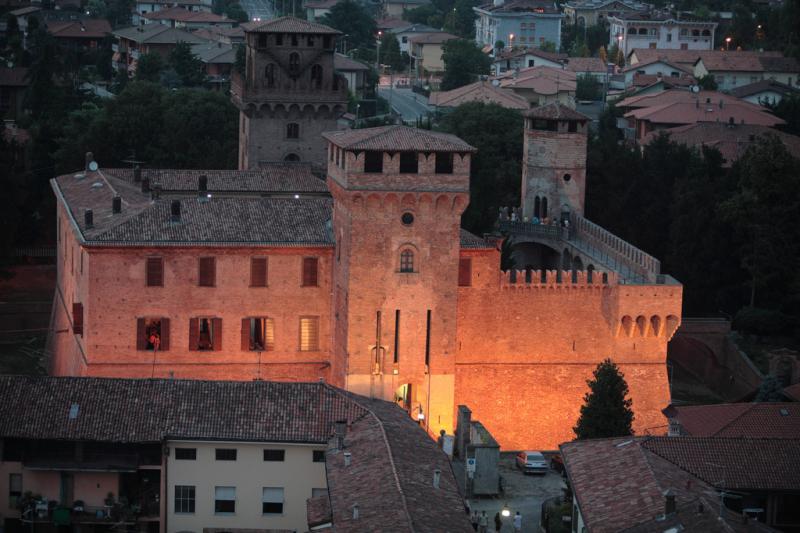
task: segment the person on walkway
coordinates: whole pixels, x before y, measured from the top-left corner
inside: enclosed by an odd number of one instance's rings
[[[521,515],[518,510],[514,517],[513,521],[514,529],[515,533],[517,533],[521,532],[522,528],[522,519]]]
[[[494,519],[495,525],[495,530],[496,532],[500,532],[502,530],[503,522],[500,512],[496,512]]]
[[[471,516],[471,523],[474,531],[478,531],[479,523],[479,517],[477,509],[475,512],[474,510]]]
[[[488,518],[485,511],[481,511],[483,512],[479,518],[479,523],[478,532],[481,533],[489,533],[487,532],[488,526]]]

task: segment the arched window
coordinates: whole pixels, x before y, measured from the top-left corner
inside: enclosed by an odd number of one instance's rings
[[[692,36],[698,36],[700,35],[700,31],[698,30],[692,30]]]
[[[284,157],[284,161],[289,162],[300,162],[300,158],[297,154],[291,153],[289,154],[288,154]]]
[[[534,204],[533,215],[538,218],[540,215],[540,209],[541,201],[539,196],[536,196],[534,200]]]
[[[271,63],[265,66],[265,78],[267,87],[271,88],[275,86],[275,64]]]
[[[286,130],[286,139],[299,139],[299,123],[288,123]]]
[[[321,65],[316,64],[311,67],[311,84],[313,88],[321,88],[322,84],[323,69]]]
[[[702,36],[710,36],[710,31],[706,29],[702,31]]]
[[[542,197],[541,203],[540,218],[543,219],[549,215],[547,215],[548,211],[548,202],[547,197]]]
[[[298,74],[300,69],[300,57],[298,53],[294,52],[289,55],[289,73],[294,76]]]
[[[406,249],[401,252],[400,257],[400,272],[406,273],[410,273],[414,272],[414,253],[411,249]]]

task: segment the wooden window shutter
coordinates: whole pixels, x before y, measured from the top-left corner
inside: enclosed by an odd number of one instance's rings
[[[265,350],[274,350],[275,341],[274,336],[274,322],[272,318],[265,318]]]
[[[251,259],[251,287],[266,287],[267,283],[268,269],[267,258],[263,257],[255,257]]]
[[[215,286],[215,257],[203,257],[199,259],[199,273],[198,282],[199,286],[210,287]]]
[[[222,347],[222,318],[212,318],[212,351],[220,351]]]
[[[83,308],[82,303],[73,303],[73,333],[79,335],[83,336],[84,323],[83,320]]]
[[[471,286],[471,258],[460,258],[459,262],[458,283],[459,286]]]
[[[170,318],[161,318],[161,333],[159,351],[165,351],[169,350],[170,336]]]
[[[318,286],[318,258],[303,258],[303,273],[302,286]]]
[[[251,318],[243,318],[241,324],[242,324],[241,335],[241,351],[250,351],[250,326]]]
[[[300,317],[300,351],[315,351],[319,350],[319,326],[318,317]]]
[[[146,342],[145,319],[143,318],[138,318],[136,328],[136,350],[146,350]]]
[[[189,326],[189,350],[192,351],[198,350],[199,338],[199,318],[191,318]]]
[[[159,257],[148,257],[146,260],[146,286],[163,286],[163,258]]]

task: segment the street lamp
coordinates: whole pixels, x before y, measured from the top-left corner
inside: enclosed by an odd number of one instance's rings
[[[378,31],[377,35],[378,37],[376,47],[376,53],[377,59],[376,66],[378,71],[379,79],[379,85],[380,83],[380,48],[382,35],[382,31]]]
[[[515,36],[512,32],[510,35],[509,33],[509,48],[512,49],[513,49],[513,41]]]
[[[507,502],[502,509],[501,511],[501,515],[504,517],[509,517],[511,513],[511,512],[507,504]]]
[[[732,40],[732,38],[730,37],[726,37],[725,39],[726,47],[726,51],[729,50],[730,44]]]

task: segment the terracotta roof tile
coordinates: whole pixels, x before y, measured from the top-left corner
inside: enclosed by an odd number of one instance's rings
[[[334,69],[341,71],[366,71],[371,68],[359,61],[352,59],[345,55],[338,53],[334,54]]]
[[[179,42],[184,42],[192,44],[199,43],[204,43],[208,41],[200,36],[177,28],[173,28],[159,23],[152,23],[142,26],[132,27],[115,30],[112,34],[120,38],[130,40],[138,43],[157,44],[175,44]]]
[[[495,247],[484,239],[473,234],[462,228],[460,231],[460,244],[461,248],[469,248],[473,249],[486,248],[492,249]]]
[[[591,120],[587,116],[558,102],[554,102],[542,106],[536,107],[524,113],[525,117],[553,120],[575,120],[586,121]]]
[[[514,48],[509,50],[505,49],[495,56],[495,61],[530,55],[548,60],[552,62],[559,63],[563,62],[569,59],[569,55],[564,53],[546,52],[536,48]]]
[[[783,96],[789,96],[793,94],[800,94],[798,89],[771,79],[766,79],[732,89],[729,93],[739,98],[755,95],[768,91],[777,93]]]
[[[573,72],[589,72],[604,73],[608,70],[606,65],[600,58],[586,57],[588,58],[580,57],[573,58],[569,58],[565,68]]]
[[[474,152],[474,148],[454,135],[397,125],[330,132],[323,133],[323,137],[338,146],[350,150],[419,151]]]
[[[212,13],[203,11],[192,11],[179,7],[173,7],[153,12],[147,13],[141,16],[149,20],[169,20],[187,22],[229,23],[230,24],[234,23],[235,21],[226,17]]]
[[[790,403],[768,402],[770,403],[745,403],[687,406],[671,406],[669,417],[680,423],[682,434],[697,437],[741,437],[764,438],[783,438],[796,439],[800,438],[800,403]]]
[[[458,36],[445,32],[440,32],[436,32],[426,33],[422,33],[409,38],[409,42],[417,44],[439,44],[459,38]]]
[[[482,10],[494,13],[516,13],[525,12],[547,14],[551,15],[560,14],[560,10],[558,9],[553,1],[543,0],[508,0],[498,5],[491,3],[484,4],[478,7]]]
[[[242,25],[246,32],[283,33],[308,33],[337,35],[342,33],[328,26],[293,17],[287,16],[260,22],[254,22],[243,24]]]
[[[491,82],[485,81],[479,81],[450,91],[436,92],[431,93],[429,100],[429,104],[441,107],[456,107],[467,102],[473,102],[494,103],[510,109],[528,109],[529,105],[526,99],[516,94],[512,91],[508,89],[503,89],[493,86]]]
[[[98,39],[104,38],[112,32],[111,24],[106,19],[86,19],[77,21],[56,21],[46,22],[47,31],[56,38],[75,38]]]

